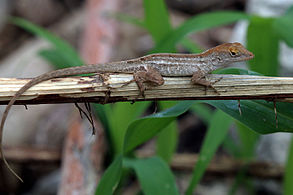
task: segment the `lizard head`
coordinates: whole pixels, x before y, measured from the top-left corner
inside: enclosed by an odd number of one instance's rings
[[[211,49],[206,52],[206,54],[210,56],[214,65],[218,65],[220,66],[227,65],[234,62],[244,61],[252,59],[254,56],[254,54],[246,49],[242,44],[236,42],[234,43],[225,43]]]

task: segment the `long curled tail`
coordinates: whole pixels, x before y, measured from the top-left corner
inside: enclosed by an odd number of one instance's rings
[[[7,161],[3,152],[3,145],[2,147],[3,135],[4,125],[7,118],[9,112],[12,106],[19,97],[26,91],[33,86],[44,81],[59,77],[70,76],[81,74],[86,74],[93,73],[101,71],[100,70],[98,65],[85,65],[87,66],[74,67],[52,71],[41,75],[33,79],[26,84],[21,88],[15,94],[9,102],[2,116],[2,118],[0,126],[0,154],[7,168],[22,182],[23,182],[22,178],[19,176],[17,174],[10,166]]]

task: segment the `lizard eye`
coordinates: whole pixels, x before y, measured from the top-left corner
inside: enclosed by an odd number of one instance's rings
[[[229,51],[231,56],[233,57],[237,56],[239,52],[238,51],[238,50],[234,48],[230,48]]]

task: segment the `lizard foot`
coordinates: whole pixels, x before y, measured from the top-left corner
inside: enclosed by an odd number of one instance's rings
[[[140,92],[137,98],[138,98],[141,96],[145,98],[145,94],[144,93],[146,89],[144,83],[150,83],[150,84],[155,86],[159,86],[164,84],[164,80],[160,73],[156,69],[149,67],[147,67],[147,69],[143,71],[139,71],[134,73],[133,78],[134,76],[134,81],[136,82]]]
[[[201,76],[198,72],[194,73],[191,80],[192,84],[197,84],[205,86],[205,95],[207,91],[207,87],[209,87],[213,89],[219,96],[221,94],[218,91],[213,85],[218,82],[222,79],[222,77],[218,79],[217,80],[212,82],[208,80],[207,80],[205,75],[203,76],[202,76]]]

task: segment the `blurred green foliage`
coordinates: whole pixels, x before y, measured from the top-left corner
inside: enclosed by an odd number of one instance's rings
[[[176,121],[176,117],[190,109],[202,119],[208,128],[200,153],[199,160],[195,165],[192,178],[185,194],[191,194],[200,180],[205,170],[217,149],[222,144],[232,154],[247,161],[253,160],[255,147],[259,137],[258,133],[264,134],[278,132],[293,132],[292,124],[293,120],[292,105],[287,103],[277,103],[279,127],[275,127],[275,117],[273,103],[262,101],[241,100],[242,115],[239,114],[238,101],[230,101],[195,101],[173,102],[159,102],[159,106],[163,111],[137,120],[149,106],[151,102],[143,102],[132,105],[128,103],[117,103],[113,105],[94,105],[95,109],[106,130],[110,150],[114,160],[104,174],[96,190],[96,194],[113,194],[119,182],[123,168],[129,168],[134,170],[141,184],[143,193],[148,194],[178,194],[178,190],[175,184],[173,175],[166,163],[170,161],[175,150],[178,138]],[[184,22],[176,28],[172,27],[167,9],[163,0],[144,0],[145,15],[143,20],[122,14],[115,15],[120,19],[144,28],[149,32],[155,45],[151,52],[175,52],[178,44],[193,52],[200,52],[199,47],[188,38],[189,34],[241,20],[245,20],[250,23],[247,32],[247,48],[255,53],[255,59],[249,62],[250,71],[233,68],[215,71],[216,73],[233,74],[244,74],[255,75],[260,73],[264,75],[278,75],[278,67],[279,42],[284,41],[288,46],[293,47],[293,7],[289,8],[286,14],[277,18],[265,18],[257,16],[251,16],[241,12],[234,12],[228,11],[205,13],[194,16]],[[41,50],[39,54],[57,68],[64,68],[70,66],[75,66],[84,64],[77,53],[69,44],[45,30],[25,20],[13,17],[12,22],[17,25],[51,42],[52,48]],[[132,152],[136,147],[144,143],[157,135],[157,156],[145,159],[137,159]],[[292,143],[286,171],[284,187],[286,194],[292,194],[293,171],[292,155],[293,149]],[[232,120],[228,115],[239,121],[237,125],[240,144],[226,136]],[[231,194],[235,193],[240,180],[250,186],[249,180],[245,176],[245,166],[237,178],[231,190]],[[205,102],[219,109],[214,111],[200,102]],[[169,188],[161,188],[162,184]]]

